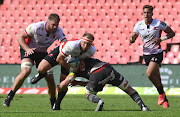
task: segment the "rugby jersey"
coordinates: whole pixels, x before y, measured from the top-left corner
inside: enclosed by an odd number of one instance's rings
[[[156,54],[162,52],[162,49],[160,44],[158,45],[153,43],[152,39],[156,38],[160,38],[161,36],[162,31],[166,30],[168,26],[163,22],[159,20],[155,19],[154,18],[152,22],[149,26],[149,27],[146,25],[144,20],[137,22],[134,28],[133,32],[135,32],[139,35],[141,36],[143,43],[143,54],[145,55]]]
[[[72,39],[67,41],[62,45],[60,46],[59,50],[61,54],[65,57],[68,57],[70,55],[72,57],[78,57],[80,59],[88,58],[94,55],[95,51],[96,51],[95,47],[91,45],[91,46],[85,53],[81,53],[80,47],[80,43],[81,39]]]
[[[53,45],[52,44],[55,40],[59,40],[60,43],[62,43],[66,41],[66,38],[61,28],[58,25],[57,31],[54,33],[50,33],[48,34],[45,28],[46,26],[46,22],[48,21],[41,21],[39,22],[30,24],[25,30],[25,32],[29,38],[27,39],[29,40],[26,40],[27,45],[31,48],[36,48],[40,50],[42,49],[40,48],[46,48],[46,50],[49,46]]]

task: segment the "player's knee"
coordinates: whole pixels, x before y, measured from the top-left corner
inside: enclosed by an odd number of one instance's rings
[[[38,66],[38,70],[37,68],[38,73],[42,73],[42,74],[48,71],[45,71],[45,68],[41,66]]]
[[[27,68],[23,68],[21,71],[21,74],[23,77],[24,78],[28,77],[31,72],[31,69]]]
[[[128,88],[129,84],[129,82],[124,78],[122,82],[118,87],[123,90],[126,90]]]
[[[146,74],[148,78],[151,78],[152,76],[152,74],[148,71],[146,71]]]

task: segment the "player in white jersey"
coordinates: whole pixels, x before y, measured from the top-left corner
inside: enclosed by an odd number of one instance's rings
[[[16,78],[14,82],[11,90],[6,98],[3,103],[3,105],[9,107],[10,105],[10,103],[14,96],[16,92],[23,84],[24,80],[28,77],[31,72],[32,67],[36,62],[36,68],[37,68],[42,59],[48,54],[47,51],[48,47],[56,40],[59,40],[60,43],[62,43],[67,40],[66,39],[65,35],[63,34],[62,29],[58,26],[59,24],[60,19],[58,15],[56,14],[50,14],[47,21],[42,21],[35,23],[30,24],[27,28],[18,35],[17,41],[18,41],[20,46],[21,60],[21,71],[19,75]],[[50,99],[51,103],[51,107],[53,105],[56,99],[56,87],[53,76],[53,71],[51,70],[49,70],[49,75],[46,76],[46,79],[48,88],[48,92]]]
[[[94,42],[94,37],[93,35],[89,33],[85,33],[82,38],[78,39],[72,39],[65,42],[64,43],[64,44],[59,46],[49,53],[41,62],[38,67],[38,74],[34,76],[31,80],[31,84],[35,84],[36,83],[45,76],[47,75],[47,71],[56,65],[59,64],[61,65],[61,69],[60,82],[62,81],[66,78],[70,71],[74,71],[73,72],[79,69],[80,68],[72,68],[66,61],[68,57],[77,57],[81,59],[88,58],[93,56],[96,50],[94,46],[92,46],[93,40]],[[60,110],[60,104],[62,100],[66,94],[67,93],[68,87],[64,87],[62,88],[64,89],[59,92],[58,93],[57,103],[54,109],[52,110]],[[77,82],[80,84],[83,82]]]
[[[156,87],[159,94],[158,105],[162,105],[163,103],[163,108],[167,108],[169,107],[169,103],[167,99],[163,88],[163,84],[161,83],[161,79],[160,75],[159,68],[163,59],[163,51],[161,47],[160,42],[166,40],[175,36],[175,34],[173,30],[163,22],[152,18],[153,14],[153,7],[149,5],[145,5],[143,8],[143,14],[144,20],[139,22],[135,25],[133,33],[130,38],[130,43],[134,43],[138,36],[139,35],[141,36],[143,43],[143,56],[145,59],[145,63],[148,67],[146,73],[146,74],[149,79],[154,85]],[[161,32],[164,31],[167,35],[163,37],[161,37]]]

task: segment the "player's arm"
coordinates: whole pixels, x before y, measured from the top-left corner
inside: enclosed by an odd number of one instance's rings
[[[29,38],[25,31],[23,31],[17,36],[17,40],[20,46],[26,51],[27,55],[29,55],[33,53],[34,53],[34,50],[36,49],[32,48],[29,48],[29,47],[25,41],[26,38]]]
[[[157,38],[153,39],[153,42],[157,44],[160,44],[161,41],[164,41],[171,38],[175,36],[175,32],[168,26],[164,31],[167,35],[163,37],[159,38]]]
[[[163,31],[167,34],[167,35],[163,37],[161,37],[161,41],[163,41],[167,39],[169,39],[175,36],[175,32],[168,26],[166,30]]]
[[[134,43],[138,36],[139,35],[135,32],[134,31],[130,37],[130,43]]]

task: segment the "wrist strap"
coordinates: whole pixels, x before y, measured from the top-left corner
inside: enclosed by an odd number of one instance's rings
[[[169,39],[167,38],[169,37],[165,36],[160,38],[162,42],[163,41]]]

